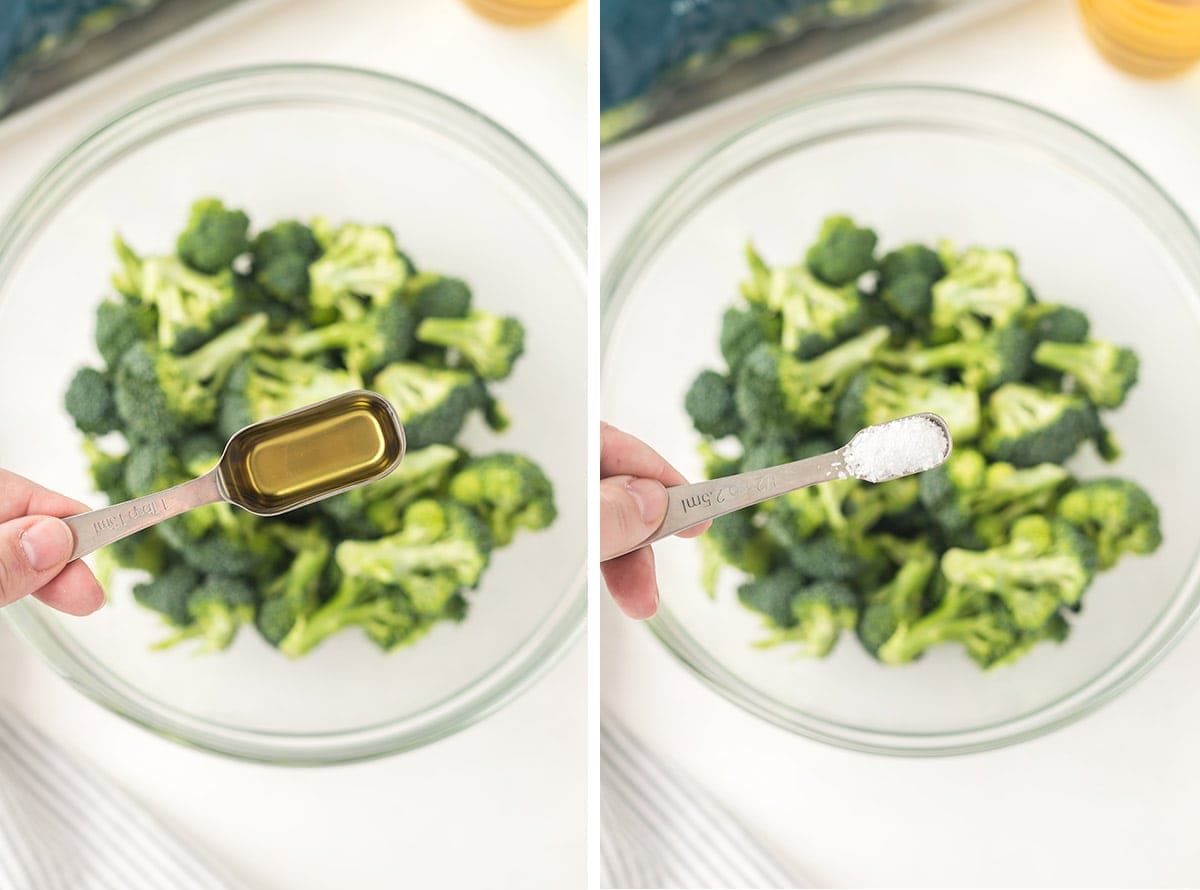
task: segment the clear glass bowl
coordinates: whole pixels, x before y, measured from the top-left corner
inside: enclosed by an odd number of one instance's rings
[[[561,516],[549,530],[524,536],[496,554],[465,623],[440,625],[418,644],[386,656],[353,631],[339,634],[302,661],[288,662],[249,630],[226,653],[205,657],[147,649],[163,633],[158,618],[117,588],[108,607],[86,619],[65,618],[31,601],[4,610],[23,636],[81,691],[134,722],[179,741],[235,756],[271,762],[317,764],[371,757],[412,748],[454,733],[500,707],[557,658],[581,629],[586,603],[586,355],[586,216],[579,199],[522,143],[478,112],[424,87],[375,73],[330,67],[289,65],[239,70],[208,76],[159,91],[112,119],[52,163],[17,203],[0,230],[0,350],[10,370],[0,381],[0,413],[9,432],[0,440],[0,465],[78,497],[91,491],[77,435],[61,406],[63,389],[77,366],[94,360],[93,308],[108,288],[113,230],[147,251],[169,250],[194,198],[212,193],[245,208],[260,223],[295,216],[385,222],[418,263],[471,281],[479,305],[521,317],[528,327],[527,351],[515,374],[497,390],[515,418],[511,430],[499,437],[473,422],[464,438],[471,450],[516,450],[535,456],[555,482]]]
[[[947,235],[961,242],[1011,246],[1039,295],[1085,308],[1097,335],[1135,346],[1143,360],[1141,382],[1112,421],[1126,454],[1112,469],[1087,454],[1071,464],[1084,477],[1112,471],[1138,479],[1161,505],[1165,544],[1152,558],[1129,558],[1096,580],[1064,646],[1042,645],[1014,666],[981,673],[957,648],[945,647],[904,668],[884,668],[847,637],[826,661],[798,659],[783,647],[763,652],[750,646],[764,635],[757,617],[737,604],[731,572],[713,603],[698,589],[699,552],[695,542],[670,541],[657,546],[662,601],[652,630],[680,660],[720,693],[747,710],[794,732],[844,747],[888,754],[939,755],[987,749],[1030,738],[1077,719],[1123,691],[1163,656],[1196,616],[1200,465],[1193,456],[1200,432],[1200,239],[1182,212],[1146,174],[1102,140],[1053,115],[1000,97],[943,87],[902,86],[858,90],[816,99],[757,124],[711,151],[661,195],[622,243],[604,277],[603,386],[606,419],[647,439],[692,477],[701,475],[696,436],[682,408],[682,396],[698,370],[719,363],[718,336],[721,312],[736,299],[747,237],[772,261],[794,261],[828,212],[844,211],[877,227],[887,247]]]

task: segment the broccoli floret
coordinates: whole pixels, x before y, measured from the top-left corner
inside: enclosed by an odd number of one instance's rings
[[[117,413],[111,381],[106,375],[92,368],[85,367],[77,371],[70,382],[64,398],[65,408],[79,430],[86,435],[103,435],[118,428],[120,421]]]
[[[901,626],[907,627],[918,621],[921,615],[926,592],[937,569],[938,561],[936,554],[922,542],[914,548],[889,582],[869,595],[860,614],[857,629],[858,637],[864,647],[872,656],[879,657],[880,650],[896,633]]]
[[[485,390],[477,378],[465,371],[427,368],[415,363],[395,363],[380,371],[373,381],[373,388],[394,404],[404,425],[408,446],[417,449],[436,443],[449,444],[456,438],[470,413],[483,407],[485,402]]]
[[[725,456],[715,450],[710,440],[703,438],[696,448],[702,459],[705,478],[712,479],[734,474],[740,471],[740,458]]]
[[[772,611],[766,614],[777,629],[766,639],[757,644],[761,648],[787,643],[799,644],[801,655],[820,658],[826,657],[835,646],[843,630],[854,629],[858,616],[857,598],[849,587],[837,581],[820,581],[804,585],[801,575],[784,569],[742,586],[738,592],[741,603],[762,612],[762,607],[770,607]],[[778,614],[786,606],[786,614]]]
[[[712,370],[703,370],[691,386],[685,397],[685,409],[697,431],[708,436],[719,438],[737,433],[743,425],[735,402],[733,384],[728,378]]]
[[[1099,569],[1107,569],[1114,565],[1123,553],[1146,554],[1154,552],[1162,542],[1159,511],[1151,497],[1133,481],[1116,478],[1101,478],[1082,483],[1070,491],[1059,501],[1056,514],[1083,532],[1095,546]]]
[[[1028,289],[1019,276],[1015,256],[1009,251],[972,248],[956,254],[948,245],[940,254],[948,273],[933,285],[932,322],[935,328],[970,327],[972,318],[988,319],[997,326],[1006,326],[1030,300]]]
[[[299,616],[291,631],[280,641],[279,650],[292,658],[303,655],[330,635],[347,626],[361,626],[373,641],[385,648],[395,648],[429,619],[440,617],[448,607],[462,609],[454,598],[461,589],[475,587],[487,565],[492,545],[487,529],[467,508],[449,501],[419,500],[406,508],[400,533],[373,541],[343,541],[335,550],[334,559],[342,578],[335,595],[311,614]]]
[[[786,555],[793,566],[806,577],[821,580],[849,581],[869,575],[873,569],[878,555],[869,551],[866,538],[856,539],[830,534],[819,534],[805,540],[797,541],[788,548]]]
[[[280,222],[255,236],[252,247],[254,279],[264,292],[274,299],[298,310],[305,307],[310,292],[309,267],[321,255],[321,248],[309,227],[297,221],[290,220]]]
[[[114,393],[116,409],[128,433],[140,439],[167,439],[188,428],[212,422],[217,412],[217,394],[229,371],[251,348],[266,325],[266,316],[257,315],[250,317],[186,356],[175,356],[140,343],[125,354],[116,372]]]
[[[962,384],[946,383],[916,375],[896,372],[877,366],[873,366],[857,374],[846,388],[837,405],[837,432],[841,441],[848,441],[859,429],[920,412],[933,412],[945,419],[956,443],[967,442],[978,436],[981,424],[979,397],[976,391]]]
[[[156,336],[157,321],[154,307],[134,300],[125,299],[120,301],[106,300],[97,307],[95,340],[99,352],[109,367],[115,367],[126,351],[137,343],[152,339]]]
[[[887,253],[879,262],[880,283],[887,283],[905,275],[917,275],[931,283],[942,277],[946,273],[941,260],[937,252],[921,244],[913,243],[901,247]]]
[[[178,255],[188,266],[202,273],[213,274],[231,267],[234,260],[240,255],[248,251],[250,246],[247,237],[249,218],[243,211],[227,209],[219,199],[207,198],[196,201],[192,206],[187,226],[177,239],[176,247]]]
[[[990,330],[981,339],[961,340],[918,350],[891,354],[884,357],[887,364],[920,374],[926,374],[946,369],[954,369],[960,372],[962,382],[971,388],[982,391],[992,389],[1008,382],[1019,381],[1028,372],[1033,343],[1032,337],[1022,328],[1016,325]]]
[[[771,542],[754,522],[752,510],[742,510],[715,518],[710,528],[701,538],[702,556],[702,587],[710,596],[714,596],[721,567],[728,565],[755,577],[765,574],[772,563],[774,552]]]
[[[1065,343],[1046,341],[1039,344],[1032,356],[1038,364],[1069,375],[1083,393],[1097,407],[1109,409],[1119,407],[1138,378],[1139,360],[1132,350],[1103,341],[1090,340],[1082,343]]]
[[[349,223],[333,229],[325,220],[314,220],[312,229],[325,252],[308,268],[311,285],[309,299],[315,321],[328,322],[338,316],[351,319],[359,317],[365,310],[358,298],[366,298],[375,303],[387,302],[402,289],[408,276],[408,265],[398,251],[393,233],[384,226],[367,226]]]
[[[951,586],[998,597],[1008,609],[1016,626],[1022,630],[1035,631],[1041,628],[1060,607],[1076,605],[1093,577],[1097,563],[1096,550],[1086,536],[1064,520],[1049,520],[1039,514],[1019,518],[1013,525],[1009,543],[983,551],[974,551],[956,548],[946,551],[941,560],[941,573]]]
[[[115,246],[122,265],[114,277],[114,286],[123,294],[155,308],[157,315],[157,339],[160,347],[178,353],[189,352],[242,315],[242,307],[232,271],[226,269],[214,275],[207,275],[189,267],[176,257],[139,257],[118,235]]]
[[[86,438],[83,444],[84,455],[87,459],[90,477],[96,490],[106,495],[110,503],[117,503],[127,500],[132,496],[125,482],[127,455],[112,454],[101,450],[92,439]]]
[[[110,589],[113,575],[117,569],[128,569],[147,573],[152,577],[157,577],[164,571],[171,553],[170,548],[154,527],[116,541],[98,551],[94,569],[97,579],[106,591]]]
[[[423,342],[455,350],[467,364],[484,380],[500,380],[510,376],[514,363],[524,352],[524,327],[517,319],[474,310],[463,318],[424,318],[416,329],[416,338]]]
[[[548,527],[557,517],[552,484],[540,467],[530,459],[518,454],[500,452],[471,460],[450,480],[448,496],[468,507],[486,523],[496,546],[506,546],[511,542],[517,530],[523,528],[535,531]]]
[[[188,565],[205,574],[232,575],[267,579],[274,578],[286,552],[277,535],[269,533],[263,521],[253,515],[225,504],[217,504],[197,509],[156,526],[164,538]]]
[[[746,425],[753,431],[785,424],[811,429],[825,429],[831,424],[837,394],[851,375],[869,363],[889,336],[887,328],[879,327],[863,333],[814,359],[803,362],[774,347],[763,345],[756,348],[746,359],[738,375],[735,387],[735,398],[738,411]]]
[[[285,335],[279,339],[286,349],[294,356],[308,356],[327,350],[342,350],[346,368],[356,375],[369,375],[386,365],[406,359],[413,348],[416,319],[408,305],[399,298],[395,298],[369,311],[361,319],[345,320],[312,329],[296,335]]]
[[[414,311],[419,318],[464,318],[471,311],[472,293],[466,283],[458,279],[430,273],[423,273],[411,278],[406,288]]]
[[[230,375],[224,389],[220,407],[219,426],[222,435],[229,437],[243,427],[361,387],[362,379],[352,372],[323,367],[310,361],[288,358],[281,358],[255,353],[238,365]]]
[[[896,317],[906,321],[924,324],[932,310],[932,285],[944,275],[944,268],[936,252],[920,244],[910,244],[886,254],[879,263],[879,294],[882,301]]]
[[[782,335],[779,317],[772,312],[753,306],[746,309],[731,308],[724,313],[720,337],[720,349],[732,375],[736,374],[746,356],[758,346],[765,343],[779,343]]]
[[[188,624],[191,619],[188,607],[188,603],[196,589],[200,586],[200,575],[192,569],[183,565],[173,565],[151,580],[135,585],[133,589],[133,595],[136,601],[143,606],[159,613],[173,626],[182,627]]]
[[[1064,343],[1081,343],[1088,339],[1090,325],[1087,315],[1075,308],[1049,303],[1033,303],[1024,307],[1017,316],[1017,322],[1034,337],[1036,342],[1049,341]]]
[[[817,240],[808,250],[806,260],[808,268],[823,281],[835,285],[843,285],[854,282],[858,277],[875,266],[874,251],[878,239],[874,230],[859,227],[847,216],[830,216],[823,221]]]
[[[769,624],[780,629],[792,626],[796,620],[792,612],[792,599],[805,583],[804,577],[791,569],[784,567],[740,585],[737,591],[738,598],[742,605],[767,617]]]
[[[892,634],[876,650],[875,655],[883,663],[893,665],[909,663],[924,654],[928,649],[944,643],[955,642],[962,644],[970,656],[981,663],[992,663],[1013,649],[1021,637],[1006,611],[991,607],[986,597],[974,591],[951,585],[939,579],[942,596],[934,609],[915,619],[901,618]]]
[[[199,653],[208,653],[222,651],[230,646],[241,626],[254,621],[257,598],[255,591],[245,580],[234,576],[210,575],[187,597],[186,608],[187,617],[185,622],[171,621],[177,628],[172,635],[156,644],[154,648],[165,649],[187,640],[197,640]]]
[[[255,623],[262,636],[273,646],[278,646],[301,617],[314,611],[320,603],[322,581],[332,553],[332,545],[319,525],[296,530],[285,526],[286,531],[280,533],[286,547],[293,553],[291,563],[285,572],[264,588],[262,601],[255,616]]]
[[[1094,408],[1080,396],[1043,391],[1025,384],[1010,383],[998,388],[989,398],[986,408],[988,428],[981,442],[981,450],[990,457],[1022,468],[1042,463],[1062,463],[1075,453],[1081,443],[1096,436],[1099,430],[1099,422]]]

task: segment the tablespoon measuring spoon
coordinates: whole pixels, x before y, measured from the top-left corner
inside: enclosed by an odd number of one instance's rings
[[[883,482],[931,469],[944,462],[952,450],[952,438],[946,422],[934,413],[919,413],[862,429],[845,446],[828,453],[780,465],[696,483],[667,487],[668,509],[658,529],[644,540],[613,557],[624,555],[710,520],[789,492],[836,479],[854,478],[873,483]]]
[[[224,501],[263,517],[276,516],[379,479],[391,473],[401,462],[406,448],[405,432],[393,405],[381,396],[367,390],[354,390],[243,428],[230,438],[217,465],[205,475],[165,490],[64,519],[75,537],[71,561],[193,508]]]

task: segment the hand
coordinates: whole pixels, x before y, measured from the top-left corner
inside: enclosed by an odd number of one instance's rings
[[[75,543],[71,529],[59,518],[87,511],[86,505],[41,487],[15,474],[0,469],[0,607],[31,594],[53,608],[72,615],[85,615],[95,611],[104,603],[104,593],[90,569],[81,561],[66,564]]]
[[[646,547],[617,558],[610,558],[643,540],[656,531],[664,519],[668,504],[666,486],[685,484],[687,480],[659,454],[638,439],[602,422],[600,457],[600,521],[601,571],[606,584],[616,603],[627,616],[639,619],[651,618],[657,610],[659,592],[655,574],[655,561],[651,548]],[[680,533],[679,537],[693,537],[708,529],[709,522]]]

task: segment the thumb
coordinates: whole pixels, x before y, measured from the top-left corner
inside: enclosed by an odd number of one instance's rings
[[[61,519],[45,516],[27,516],[0,524],[0,606],[4,606],[38,590],[56,576],[66,565],[74,545],[74,536],[70,529]]]
[[[668,498],[665,487],[657,480],[627,476],[612,476],[600,482],[600,517],[601,561],[606,560],[636,545],[651,535],[661,524],[668,508]]]

